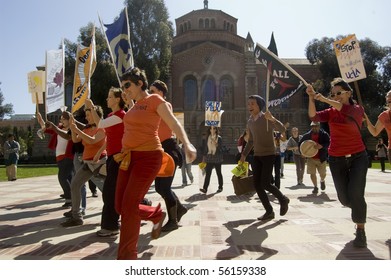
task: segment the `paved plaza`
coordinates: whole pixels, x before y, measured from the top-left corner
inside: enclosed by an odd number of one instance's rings
[[[138,247],[139,258],[146,260],[289,260],[333,260],[337,259],[362,260],[391,260],[391,171],[384,173],[370,168],[367,178],[366,197],[368,208],[368,216],[366,230],[368,241],[368,248],[359,249],[352,247],[355,229],[350,217],[350,209],[342,207],[338,201],[329,170],[326,179],[326,190],[314,196],[309,175],[305,175],[304,186],[296,186],[295,168],[293,164],[285,164],[285,177],[281,181],[281,191],[290,198],[289,212],[283,217],[279,217],[279,203],[270,195],[276,214],[275,219],[265,222],[257,221],[264,211],[256,195],[252,194],[238,196],[234,194],[231,180],[233,165],[223,165],[224,191],[217,194],[217,177],[214,170],[207,195],[198,192],[202,178],[197,165],[193,165],[192,169],[195,179],[192,185],[182,187],[181,173],[178,169],[172,188],[189,211],[182,219],[178,230],[162,234],[159,239],[152,240],[150,236],[152,223],[142,223]],[[97,237],[96,232],[100,227],[100,215],[102,207],[101,193],[97,197],[92,197],[88,189],[87,207],[84,225],[70,228],[61,228],[60,223],[65,220],[63,213],[68,210],[61,207],[64,202],[60,197],[61,189],[56,176],[47,176],[0,183],[0,260],[47,260],[51,259],[64,260],[115,260],[117,251],[118,237]],[[164,203],[152,186],[146,197],[152,200],[154,205],[160,202],[164,209]]]

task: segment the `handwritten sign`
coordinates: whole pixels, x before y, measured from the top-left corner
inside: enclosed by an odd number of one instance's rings
[[[206,101],[205,108],[205,126],[210,126],[221,127],[221,116],[224,111],[222,110],[221,106],[221,102],[215,101]]]
[[[334,42],[334,47],[336,54],[342,78],[349,83],[355,81],[366,78],[366,74],[361,54],[359,43],[354,34],[340,40]]]

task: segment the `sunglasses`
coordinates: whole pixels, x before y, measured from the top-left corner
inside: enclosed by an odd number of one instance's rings
[[[330,94],[330,97],[333,98],[336,96],[340,96],[340,95],[345,93],[349,91],[338,91],[340,92],[336,92],[335,94]]]
[[[122,90],[127,89],[131,86],[131,82],[126,82],[121,88]]]

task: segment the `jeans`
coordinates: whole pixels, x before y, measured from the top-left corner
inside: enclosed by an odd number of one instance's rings
[[[71,190],[70,186],[71,182],[74,172],[73,160],[69,158],[65,158],[57,162],[58,170],[58,180],[62,189],[64,194],[64,198],[69,201],[71,200]]]
[[[364,151],[359,153],[354,154],[349,157],[337,157],[329,156],[329,166],[337,193],[338,198],[342,205],[351,208],[351,218],[354,223],[365,223],[367,214],[367,206],[364,195],[365,194],[366,178],[368,167],[368,160],[367,153]]]
[[[206,173],[204,182],[203,187],[203,189],[207,190],[210,183],[210,179],[213,168],[215,168],[218,179],[218,188],[221,189],[223,188],[223,178],[221,170],[222,164],[223,163],[212,163],[208,162],[205,168]]]
[[[275,160],[275,155],[271,155],[267,156],[254,156],[252,165],[253,173],[254,187],[267,213],[273,212],[273,209],[270,203],[268,196],[265,191],[267,191],[273,194],[280,202],[286,199],[285,197],[278,188],[271,184],[272,173]]]
[[[194,179],[191,169],[192,167],[192,165],[191,163],[187,164],[184,160],[182,167],[181,168],[182,180],[182,184],[187,185],[187,175],[192,183]]]
[[[112,155],[107,158],[106,164],[106,168],[107,176],[104,182],[103,191],[102,190],[103,206],[101,220],[101,228],[109,230],[119,230],[119,216],[115,209],[115,194],[116,190],[117,178],[119,168],[119,164],[115,161]]]
[[[81,160],[82,156],[82,153],[75,153],[74,156],[73,163],[74,167],[74,171],[76,172],[82,167],[83,161]],[[84,184],[81,189],[81,208],[86,209],[86,185]]]
[[[293,159],[296,166],[296,170],[297,180],[298,184],[303,182],[303,178],[305,169],[305,158],[304,158],[300,155],[293,154]]]

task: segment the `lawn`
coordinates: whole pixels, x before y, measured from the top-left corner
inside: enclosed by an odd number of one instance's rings
[[[57,166],[53,165],[42,166],[20,165],[22,166],[18,166],[18,178],[26,178],[43,176],[52,175],[56,175],[58,171],[58,170]],[[7,181],[6,175],[5,168],[6,167],[2,166],[0,168],[0,182]],[[380,163],[376,161],[372,161],[372,169],[376,169],[380,170]],[[390,165],[387,161],[386,166],[386,170],[391,170]],[[294,164],[292,163],[285,163],[288,164]]]
[[[52,175],[56,175],[58,172],[58,168],[56,165],[38,166],[20,165],[22,166],[18,166],[17,173],[17,179],[26,178],[43,176]],[[0,182],[6,181],[8,180],[6,176],[5,166],[1,166],[0,169]]]

